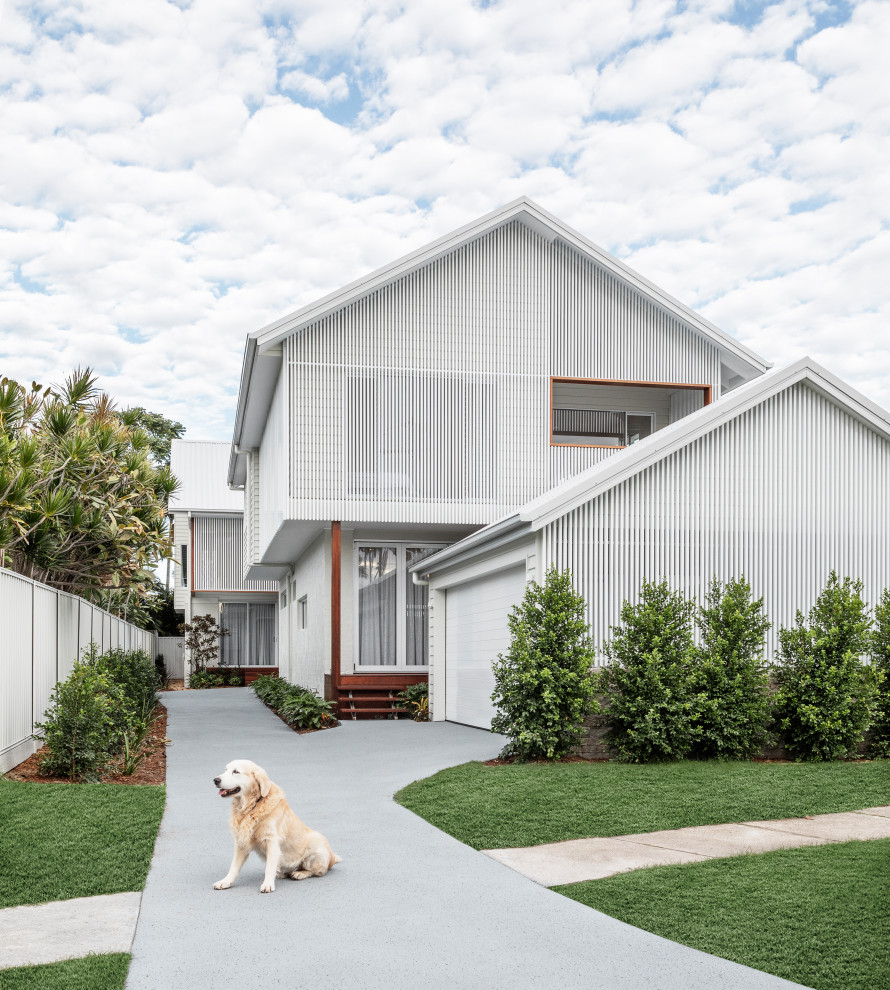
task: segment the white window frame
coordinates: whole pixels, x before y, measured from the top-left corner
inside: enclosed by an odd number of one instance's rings
[[[413,540],[372,539],[354,540],[352,565],[353,591],[353,661],[355,672],[365,674],[422,673],[429,671],[429,665],[406,664],[407,584],[411,579],[406,568],[406,552],[408,548],[444,549],[448,543],[430,542],[423,539]],[[395,548],[397,553],[396,576],[397,619],[396,624],[396,663],[388,665],[360,665],[359,660],[359,592],[357,579],[359,556],[359,547]]]
[[[644,411],[624,410],[625,418],[625,446],[633,445],[629,439],[628,418],[631,416],[646,417],[650,420],[650,437],[656,430],[656,418],[655,413]]]

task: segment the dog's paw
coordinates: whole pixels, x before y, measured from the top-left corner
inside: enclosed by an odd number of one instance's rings
[[[259,891],[262,893],[274,892],[275,888],[274,882],[270,881],[268,882],[264,882]]]
[[[213,889],[220,890],[231,888],[232,882],[224,879],[217,882],[213,884]]]

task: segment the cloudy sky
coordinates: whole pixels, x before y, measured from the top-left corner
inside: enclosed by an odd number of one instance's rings
[[[807,352],[890,408],[890,107],[883,57],[890,43],[890,4],[883,2],[680,0],[193,0],[0,1],[0,375],[57,382],[76,365],[91,364],[121,405],[141,404],[185,422],[190,438],[229,439],[245,333],[524,193],[778,365]]]

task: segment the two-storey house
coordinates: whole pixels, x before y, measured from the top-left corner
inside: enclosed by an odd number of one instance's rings
[[[244,491],[244,575],[248,581],[275,581],[281,597],[280,672],[292,680],[340,699],[343,712],[376,707],[371,699],[427,678],[430,665],[430,601],[424,561],[578,475],[642,447],[686,418],[715,410],[726,394],[766,373],[767,362],[524,197],[248,336],[228,473],[229,484]],[[493,583],[459,605],[475,617],[450,633],[457,643],[483,635],[487,622],[503,639],[507,611],[542,561],[533,544],[507,580]],[[461,691],[484,698],[490,691],[490,671],[466,669]],[[469,706],[448,716],[482,725]],[[433,654],[444,665],[443,626]],[[658,512],[658,498],[637,511]],[[444,703],[438,703],[434,715],[445,717]],[[485,552],[497,553],[497,537]]]
[[[230,447],[228,443],[173,440],[171,454],[171,468],[181,487],[170,500],[171,540],[174,551],[174,608],[183,614],[185,623],[202,614],[211,614],[228,633],[220,639],[220,661],[230,667],[251,667],[251,676],[278,671],[278,582],[244,580],[241,544],[243,527],[243,493],[229,489],[225,483]]]

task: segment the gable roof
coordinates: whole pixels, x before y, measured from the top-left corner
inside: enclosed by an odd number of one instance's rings
[[[263,327],[247,336],[234,429],[229,481],[243,483],[243,471],[236,471],[239,447],[257,447],[269,408],[281,360],[280,342],[323,317],[368,295],[510,222],[520,222],[551,242],[559,240],[603,268],[629,287],[639,292],[717,347],[724,362],[737,372],[744,371],[746,376],[764,374],[772,365],[740,342],[705,319],[529,199],[523,196],[490,213]]]
[[[418,573],[431,573],[540,529],[650,467],[756,406],[799,383],[804,382],[890,442],[890,414],[809,357],[804,357],[788,366],[753,380],[714,402],[616,453],[592,467],[570,478],[525,504],[515,512],[492,523],[410,569]]]
[[[171,446],[171,470],[180,482],[180,488],[169,500],[169,512],[186,512],[243,513],[243,492],[230,490],[225,482],[230,446],[229,442],[191,441],[174,439]]]

